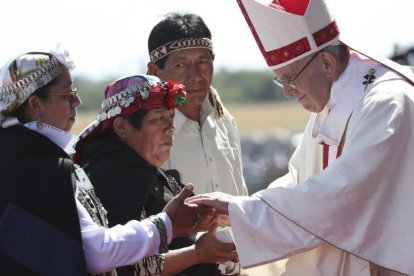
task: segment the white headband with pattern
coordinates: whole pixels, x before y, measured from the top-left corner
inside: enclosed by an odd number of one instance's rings
[[[213,44],[211,40],[207,38],[185,38],[187,39],[182,39],[169,42],[157,48],[150,53],[150,61],[154,63],[159,60],[163,58],[173,52],[176,51],[189,48],[204,48],[210,50],[213,54]]]
[[[0,80],[0,121],[3,121],[6,116],[12,112],[18,107],[33,93],[40,88],[46,85],[59,75],[59,65],[62,64],[71,70],[75,67],[73,60],[71,59],[68,51],[59,43],[55,48],[47,52],[30,52],[20,55],[10,61],[1,69]],[[17,59],[25,56],[40,55],[48,56],[48,59],[43,61],[39,64],[26,72],[27,75],[16,81],[14,81],[14,77],[10,75],[10,66],[15,63]],[[15,70],[24,71],[20,68],[15,68]]]

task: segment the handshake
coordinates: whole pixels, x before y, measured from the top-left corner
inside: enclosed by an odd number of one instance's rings
[[[238,258],[230,227],[225,227],[230,225],[227,209],[228,201],[231,197],[221,193],[215,193],[191,197],[193,190],[193,184],[187,184],[176,197],[167,204],[163,210],[171,220],[173,228],[173,238],[180,237],[190,236],[204,231],[195,242],[195,248],[199,254],[199,258],[205,263],[217,262],[224,263],[229,261],[234,262],[238,262]],[[220,196],[219,200],[214,199]]]
[[[232,196],[223,193],[217,192],[189,197],[193,191],[193,184],[187,184],[176,197],[169,202],[164,208],[163,211],[170,217],[173,227],[173,238],[177,237],[190,236],[200,231],[206,231],[216,229],[217,227],[230,225],[228,217],[228,204],[232,197]]]

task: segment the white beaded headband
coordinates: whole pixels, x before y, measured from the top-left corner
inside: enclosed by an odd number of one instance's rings
[[[20,80],[9,85],[4,87],[0,87],[0,102],[2,106],[2,111],[7,113],[11,112],[21,104],[34,92],[38,89],[46,85],[59,75],[58,74],[59,62],[57,58],[51,55],[40,67],[36,69],[27,76]],[[4,70],[8,69],[10,68],[4,68]]]

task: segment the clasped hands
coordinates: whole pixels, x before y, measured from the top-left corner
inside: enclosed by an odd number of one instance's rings
[[[187,184],[176,197],[165,206],[163,211],[167,213],[172,222],[173,228],[173,236],[176,237],[190,236],[200,231],[205,231],[214,229],[220,226],[225,226],[229,225],[228,214],[228,204],[232,196],[223,193],[217,192],[189,197],[193,191],[193,184]]]
[[[234,243],[221,242],[216,238],[215,233],[217,227],[230,225],[228,217],[228,206],[231,196],[221,193],[215,193],[200,195],[189,197],[193,191],[193,184],[187,184],[176,197],[167,204],[164,209],[171,220],[173,228],[173,234],[174,238],[194,235],[195,233],[207,231],[207,233],[203,234],[196,243],[196,248],[200,247],[199,252],[209,252],[206,261],[214,254],[217,261],[226,261],[228,260],[237,261],[237,255]],[[211,248],[208,250],[201,250],[201,248]]]

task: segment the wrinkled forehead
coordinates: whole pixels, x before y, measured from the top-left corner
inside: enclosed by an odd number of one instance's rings
[[[298,73],[298,72],[306,62],[309,58],[309,56],[306,56],[294,62],[279,68],[275,69],[272,70],[275,76],[287,78],[292,76]]]

